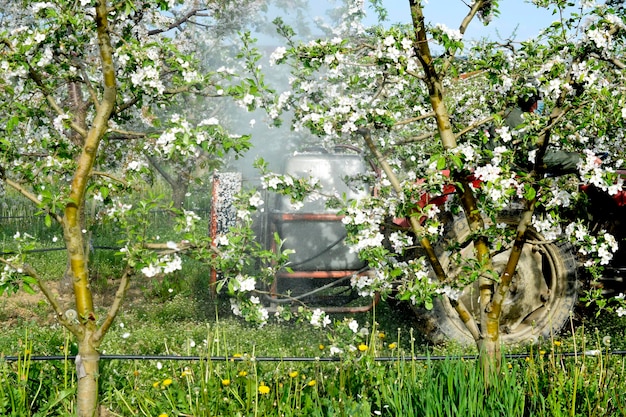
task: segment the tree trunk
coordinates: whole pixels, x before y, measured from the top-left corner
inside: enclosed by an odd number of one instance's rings
[[[99,412],[98,389],[99,365],[100,355],[93,343],[92,334],[93,336],[93,330],[87,330],[82,340],[79,340],[78,347],[78,353],[76,359],[77,391],[77,416],[82,417],[99,417]]]
[[[430,51],[422,7],[419,1],[409,0],[414,30],[416,38],[414,49],[424,71],[424,80],[427,86],[439,133],[444,149],[449,150],[457,147],[456,136],[452,129],[448,112],[444,100],[444,89],[441,81],[446,69],[445,64],[439,74]],[[490,383],[500,368],[501,356],[499,324],[501,304],[497,305],[497,311],[492,311],[492,300],[494,293],[494,283],[492,279],[483,275],[479,278],[480,300],[481,313],[480,318],[480,329],[473,328],[475,321],[467,319],[467,313],[459,303],[454,303],[457,311],[476,341],[485,378],[486,385]],[[488,270],[493,269],[487,240],[481,234],[485,224],[478,209],[475,197],[464,173],[454,173],[457,190],[459,196],[471,230],[476,236],[474,243],[476,258],[483,269]],[[483,1],[475,1],[460,28],[463,33],[470,20],[482,6]],[[447,51],[447,59],[453,59],[453,51]]]

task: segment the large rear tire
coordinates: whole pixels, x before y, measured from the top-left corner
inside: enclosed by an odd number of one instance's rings
[[[512,280],[508,296],[503,305],[500,325],[501,339],[504,344],[520,344],[535,343],[541,338],[547,338],[559,331],[568,320],[577,300],[577,264],[571,245],[566,242],[549,242],[533,229],[528,229],[526,242],[515,274]],[[447,297],[440,297],[435,301],[433,310],[416,309],[424,330],[429,338],[436,342],[452,339],[464,344],[474,343],[473,339]],[[450,278],[457,276],[461,271],[460,267],[452,261],[454,254],[459,252],[463,258],[475,258],[474,249],[465,215],[452,217],[444,234],[444,239],[435,247],[443,267]],[[478,283],[474,282],[463,289],[460,299],[480,324]],[[510,247],[492,255],[492,259],[495,270],[501,272],[509,257]],[[516,216],[498,220],[509,224],[512,228],[516,223]]]

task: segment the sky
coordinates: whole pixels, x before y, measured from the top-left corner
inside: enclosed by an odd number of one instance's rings
[[[537,35],[541,29],[548,26],[558,18],[549,10],[541,9],[524,0],[501,0],[499,5],[500,16],[492,21],[489,26],[485,26],[477,19],[472,20],[465,35],[465,40],[476,40],[487,37],[491,40],[504,39],[510,37],[517,27],[515,39],[519,41],[524,41]],[[463,1],[459,0],[429,0],[424,9],[425,20],[433,24],[442,23],[452,29],[458,29],[463,18],[467,14],[468,8],[464,3],[470,3],[470,0]],[[382,0],[389,13],[389,22],[410,23],[409,4],[408,0]]]

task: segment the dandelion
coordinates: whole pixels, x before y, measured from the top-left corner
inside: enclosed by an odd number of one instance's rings
[[[162,386],[165,387],[166,387],[172,384],[172,379],[168,378],[164,380],[163,379]]]
[[[289,373],[289,377],[294,378],[298,376],[298,372],[296,371],[292,371]]]
[[[609,336],[604,336],[602,340],[603,344],[608,347],[611,345],[611,337]]]
[[[266,385],[262,384],[261,384],[258,389],[259,393],[263,395],[265,395],[269,394],[270,390],[270,387]]]
[[[248,373],[246,372],[248,371],[242,370],[238,372],[238,376],[244,378],[242,377],[246,377]]]
[[[152,384],[153,388],[158,388],[160,384],[160,381],[157,381]]]
[[[310,381],[309,381],[307,385],[310,387],[312,387],[316,385],[316,380],[312,380]]]
[[[230,385],[231,384],[231,380],[229,379],[222,379],[221,382],[222,386],[226,387]]]
[[[167,417],[169,416],[165,413],[160,413],[158,417]]]
[[[323,350],[325,349],[325,345],[321,344],[319,344],[318,348],[320,349],[318,350]]]
[[[386,335],[384,334],[386,333],[380,332],[378,334],[378,338],[382,340],[383,339],[384,339]]]
[[[181,374],[181,377],[186,377],[191,375],[192,373],[190,369],[189,368],[185,368]]]
[[[557,340],[558,341],[554,341],[554,346],[559,347],[562,345],[562,342]]]
[[[397,343],[393,342],[394,343],[391,343],[388,345],[389,349],[393,350],[394,349],[397,347]]]
[[[367,345],[362,343],[358,345],[358,349],[360,352],[364,352],[368,350],[368,346]]]

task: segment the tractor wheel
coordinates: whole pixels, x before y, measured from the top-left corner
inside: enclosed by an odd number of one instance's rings
[[[510,286],[509,294],[503,305],[500,325],[501,341],[506,344],[521,344],[534,343],[540,338],[547,338],[559,331],[568,320],[577,300],[577,263],[571,245],[565,242],[549,242],[533,229],[528,229],[527,240]],[[464,344],[475,343],[447,297],[437,297],[432,310],[416,309],[423,328],[431,340],[438,342],[448,339],[453,339]],[[435,247],[443,267],[450,278],[461,274],[461,269],[452,261],[452,257],[459,253],[463,258],[475,257],[473,244],[470,238],[470,230],[464,215],[451,218],[441,243]],[[480,315],[478,283],[476,282],[463,289],[460,299],[472,314],[478,324]],[[501,252],[494,254],[492,259],[495,270],[501,273],[508,260],[510,249],[504,248]],[[506,223],[511,227],[516,227],[516,217],[508,217],[498,220]]]

